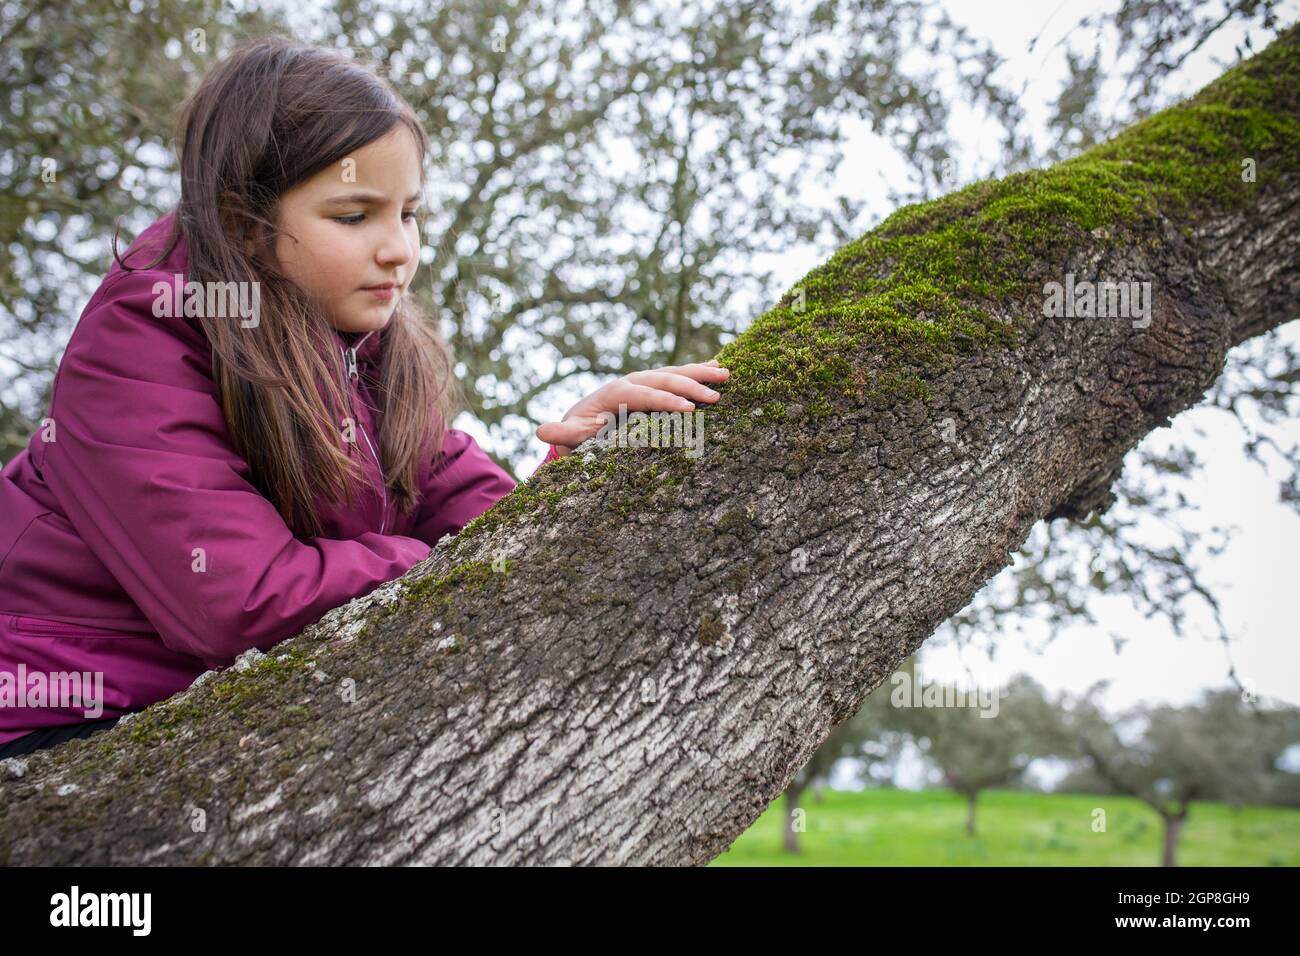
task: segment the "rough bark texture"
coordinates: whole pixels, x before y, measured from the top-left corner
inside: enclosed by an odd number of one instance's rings
[[[100,736],[0,766],[0,863],[615,863],[702,864],[726,848],[780,793],[833,727],[1011,558],[1035,521],[1102,507],[1123,455],[1146,434],[1201,398],[1233,345],[1294,317],[1300,282],[1300,114],[1295,30],[1199,95],[1069,164],[969,187],[938,202],[903,210],[810,275],[718,357],[734,371],[718,405],[703,411],[707,438],[698,460],[678,449],[585,447],[546,468],[405,577],[347,605],[262,658],[255,653]],[[1153,282],[1151,322],[1044,317],[1044,282],[1092,278]],[[1241,181],[1242,158],[1255,160],[1257,182]]]

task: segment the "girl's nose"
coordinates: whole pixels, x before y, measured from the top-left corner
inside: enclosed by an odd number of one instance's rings
[[[376,261],[381,264],[388,265],[400,265],[410,260],[416,254],[404,234],[398,237],[388,238],[376,253]]]

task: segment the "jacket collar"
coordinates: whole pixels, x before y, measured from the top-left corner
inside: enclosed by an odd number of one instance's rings
[[[383,328],[363,333],[335,330],[337,343],[344,349],[355,348],[358,362],[363,364],[376,362],[380,353]]]

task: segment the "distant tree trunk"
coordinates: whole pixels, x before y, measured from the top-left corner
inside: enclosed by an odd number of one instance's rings
[[[819,268],[718,356],[733,372],[718,405],[702,412],[710,435],[698,460],[679,449],[617,448],[555,460],[408,575],[334,611],[260,661],[254,656],[96,737],[0,766],[0,864],[704,864],[728,847],[788,785],[824,740],[943,621],[964,607],[1044,517],[1078,517],[1106,507],[1122,456],[1153,429],[1202,398],[1232,346],[1292,318],[1300,293],[1300,180],[1293,30],[1189,105],[1166,110],[1080,161],[973,186],[937,202],[904,210]],[[1152,281],[1155,292],[1149,323],[1044,316],[1044,289],[1068,276]],[[1258,183],[1237,179],[1242,156],[1257,165]]]
[[[978,792],[973,790],[966,793],[967,805],[966,834],[970,837],[974,837],[976,833],[976,808]]]
[[[785,811],[784,848],[787,853],[796,854],[801,853],[798,841],[798,833],[795,828],[796,824],[796,811],[799,807],[800,799],[806,785],[795,776],[785,790]]]
[[[1162,865],[1166,867],[1175,867],[1177,846],[1181,832],[1187,813],[1186,808],[1177,813],[1162,812],[1162,817],[1164,824],[1164,836],[1162,856]]]

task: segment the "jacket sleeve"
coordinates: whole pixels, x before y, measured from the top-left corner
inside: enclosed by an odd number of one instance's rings
[[[422,495],[411,534],[433,547],[444,534],[456,535],[469,522],[485,512],[514,489],[516,482],[491,459],[468,433],[449,427],[445,434],[441,456],[430,470],[422,486]],[[539,465],[538,470],[548,462],[560,457],[552,444],[547,455]]]
[[[39,469],[75,530],[150,621],[167,647],[199,658],[207,667],[223,667],[251,646],[265,650],[319,619],[325,612],[398,577],[429,554],[429,546],[413,537],[365,533],[354,539],[295,538],[273,504],[251,484],[249,464],[234,449],[211,375],[207,340],[193,319],[153,317],[153,286],[160,272],[113,273],[80,319],[61,362],[50,401],[54,440],[41,443]]]

